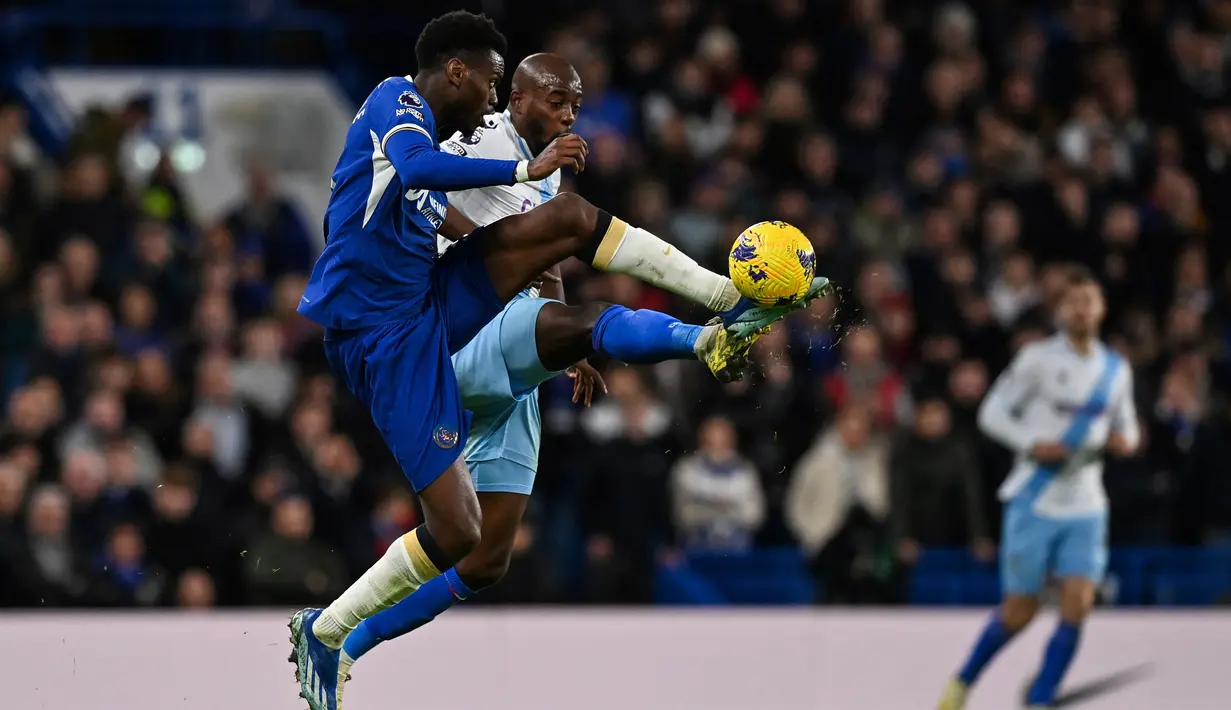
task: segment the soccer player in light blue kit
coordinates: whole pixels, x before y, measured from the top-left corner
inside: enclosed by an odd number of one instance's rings
[[[1089,614],[1106,567],[1108,511],[1102,477],[1104,452],[1126,457],[1135,451],[1140,437],[1129,364],[1099,341],[1098,334],[1105,312],[1104,294],[1094,277],[1081,267],[1072,269],[1058,313],[1063,332],[1023,348],[994,385],[979,410],[980,429],[1018,454],[1015,467],[998,494],[1005,505],[1001,566],[1004,600],[987,624],[964,666],[946,688],[938,710],[962,710],[970,688],[996,653],[1031,621],[1039,608],[1039,594],[1050,574],[1058,580],[1060,591],[1060,621],[1046,649],[1041,666],[1026,690],[1025,706],[1030,710],[1052,707],[1061,682],[1076,653],[1083,622]]]
[[[324,349],[333,372],[365,406],[419,498],[426,522],[397,540],[369,570],[326,609],[303,609],[291,618],[292,663],[309,710],[336,710],[341,645],[359,623],[405,598],[473,551],[480,541],[482,516],[470,472],[459,454],[468,447],[470,414],[465,409],[451,358],[544,271],[572,255],[601,270],[628,274],[709,307],[721,317],[710,367],[730,378],[752,342],[772,323],[828,291],[828,282],[820,278],[799,302],[761,308],[741,296],[727,277],[708,271],[648,231],[630,225],[574,195],[563,194],[542,205],[477,229],[438,259],[436,236],[448,212],[446,192],[545,181],[565,165],[583,170],[588,147],[577,135],[559,136],[533,158],[501,160],[463,157],[439,150],[441,138],[471,133],[496,106],[496,87],[504,72],[505,39],[486,17],[458,11],[428,22],[415,45],[418,75],[386,79],[373,90],[353,120],[331,182],[331,195],[324,222],[326,241],[301,300],[299,312],[325,328]],[[592,349],[624,362],[696,356],[696,339],[669,322],[613,306],[596,319],[592,335]]]

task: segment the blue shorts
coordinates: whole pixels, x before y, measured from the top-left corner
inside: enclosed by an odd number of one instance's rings
[[[458,457],[467,445],[469,422],[450,356],[465,346],[504,306],[489,278],[477,240],[468,237],[443,254],[432,270],[432,284],[419,309],[409,318],[358,330],[326,330],[324,349],[333,372],[367,408],[404,474],[418,493],[436,480]]]
[[[1073,577],[1087,579],[1097,584],[1102,581],[1108,561],[1107,532],[1108,516],[1104,514],[1075,518],[1062,519],[1041,517],[1032,510],[1032,501],[1016,501],[1006,505],[1000,554],[1002,582],[1005,594],[1036,595],[1042,588],[1049,574],[1057,578]]]
[[[530,495],[538,465],[541,425],[537,386],[560,373],[547,370],[540,361],[537,348],[536,327],[539,311],[551,300],[521,296],[515,299],[466,346],[453,357],[453,364],[461,389],[464,408],[473,413],[471,432],[464,454],[478,492],[503,492]]]

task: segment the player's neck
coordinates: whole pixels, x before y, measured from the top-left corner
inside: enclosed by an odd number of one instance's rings
[[[537,142],[530,137],[534,132],[530,130],[528,126],[522,126],[523,122],[518,115],[509,110],[509,120],[516,135],[524,141],[532,156],[536,156],[546,147],[543,145],[538,145]]]
[[[1083,334],[1068,332],[1065,337],[1072,348],[1077,352],[1083,356],[1089,356],[1094,352],[1095,346],[1095,337],[1091,334]]]

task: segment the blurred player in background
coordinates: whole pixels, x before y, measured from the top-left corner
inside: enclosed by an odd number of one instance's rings
[[[1098,335],[1106,308],[1102,289],[1090,272],[1075,268],[1069,275],[1059,310],[1061,333],[1024,347],[993,386],[979,411],[979,425],[985,433],[1017,453],[1017,462],[999,493],[1005,507],[1001,560],[1004,600],[987,625],[964,666],[946,688],[938,710],[962,710],[969,689],[993,657],[1032,620],[1040,605],[1039,595],[1049,575],[1056,578],[1060,588],[1060,621],[1045,651],[1041,667],[1028,686],[1024,705],[1031,710],[1052,707],[1060,684],[1076,653],[1083,623],[1091,609],[1107,563],[1108,505],[1102,483],[1103,455],[1128,456],[1136,450],[1140,435],[1134,402],[1131,369],[1124,359],[1100,342]]]
[[[336,376],[363,402],[421,502],[426,522],[399,539],[367,572],[327,608],[297,611],[290,624],[297,679],[311,710],[335,710],[340,649],[347,635],[363,620],[400,601],[471,552],[481,540],[481,513],[469,470],[458,454],[468,445],[469,424],[451,358],[537,277],[571,255],[602,270],[628,274],[719,312],[727,336],[717,358],[729,361],[743,353],[764,328],[821,294],[819,288],[787,307],[762,308],[742,297],[729,278],[707,270],[650,232],[631,226],[574,195],[562,195],[542,206],[492,222],[437,258],[437,234],[447,214],[447,191],[546,181],[566,164],[582,171],[589,147],[576,135],[559,136],[533,158],[503,160],[465,157],[441,151],[439,141],[456,133],[471,134],[496,107],[496,86],[503,77],[506,40],[489,18],[457,10],[427,23],[415,46],[418,75],[389,78],[376,87],[354,117],[335,171],[325,220],[326,244],[300,301],[299,312],[325,328],[325,353]],[[603,338],[615,338],[616,318],[595,327]],[[627,335],[623,342],[637,342],[662,332],[648,329]]]
[[[537,386],[577,363],[569,372],[575,380],[574,399],[589,404],[594,388],[604,388],[601,378],[583,360],[596,351],[623,361],[648,363],[671,359],[707,358],[727,336],[721,325],[689,326],[666,314],[597,303],[580,306],[566,306],[558,266],[545,275],[540,285],[524,290],[453,359],[466,410],[475,412],[471,438],[463,454],[473,476],[482,514],[482,535],[478,546],[462,560],[394,606],[363,621],[345,639],[340,660],[337,698],[340,709],[351,664],[380,643],[401,636],[427,623],[458,602],[500,581],[509,567],[516,531],[525,513],[537,469],[541,428]],[[582,105],[582,81],[568,61],[549,53],[526,57],[515,72],[507,111],[486,117],[484,125],[468,135],[458,134],[441,145],[446,151],[465,156],[502,159],[530,159],[557,137],[570,131]],[[450,242],[503,217],[531,209],[555,197],[561,180],[558,172],[540,182],[448,193],[449,209],[441,234]]]

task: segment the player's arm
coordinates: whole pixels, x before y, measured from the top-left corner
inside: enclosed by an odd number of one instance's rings
[[[456,242],[477,228],[477,225],[471,221],[459,210],[452,206],[446,210],[445,220],[437,232],[448,240]]]
[[[381,150],[391,162],[404,185],[412,189],[451,191],[501,185],[511,185],[529,180],[528,163],[521,161],[466,158],[437,150],[427,128],[419,123],[413,121],[399,124],[390,129],[382,140]]]
[[[431,127],[408,112],[402,116],[399,122],[388,128],[381,139],[380,150],[390,161],[404,185],[412,189],[452,191],[507,185],[547,178],[566,164],[580,171],[584,166],[587,148],[583,140],[572,134],[558,138],[531,161],[504,160],[464,157],[438,150],[433,140]]]
[[[1039,380],[1038,358],[1036,352],[1028,346],[1018,353],[1010,365],[994,382],[978,411],[978,427],[984,434],[1018,454],[1030,453],[1036,444],[1034,433],[1023,428],[1019,415],[1022,410],[1038,392]]]
[[[1140,445],[1141,433],[1134,397],[1133,376],[1130,366],[1124,364],[1125,374],[1122,380],[1122,386],[1112,414],[1109,439],[1107,445],[1108,452],[1116,456],[1126,457],[1134,454]]]

